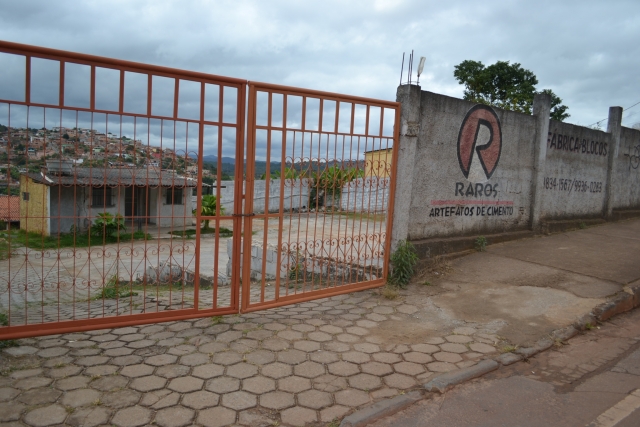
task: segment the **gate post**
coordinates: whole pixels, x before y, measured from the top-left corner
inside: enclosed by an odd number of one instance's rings
[[[611,134],[611,149],[609,152],[606,187],[605,202],[605,210],[604,215],[607,220],[612,220],[615,197],[614,192],[616,188],[614,184],[615,175],[614,173],[619,152],[621,128],[623,109],[622,107],[610,107],[608,120],[607,133]]]
[[[395,175],[395,182],[394,207],[392,222],[391,251],[394,251],[399,241],[408,239],[409,233],[409,222],[417,143],[420,126],[421,106],[421,86],[407,84],[398,87],[396,101],[401,104],[400,127],[400,134],[398,144],[393,155],[397,159]]]

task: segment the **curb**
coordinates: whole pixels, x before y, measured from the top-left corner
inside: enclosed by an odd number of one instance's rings
[[[549,336],[541,339],[532,347],[521,348],[512,353],[505,353],[493,359],[486,359],[473,366],[439,375],[422,386],[428,392],[444,393],[450,389],[465,382],[482,376],[497,369],[501,366],[507,366],[522,360],[525,360],[552,347],[558,341],[565,341],[575,336],[580,332],[590,328],[589,326],[634,309],[640,306],[640,280],[625,287],[608,301],[597,306],[588,314],[580,318],[570,326],[553,331]],[[358,427],[367,425],[379,419],[397,413],[423,398],[421,391],[414,391],[404,395],[382,400],[355,412],[349,415],[342,420],[339,427]]]

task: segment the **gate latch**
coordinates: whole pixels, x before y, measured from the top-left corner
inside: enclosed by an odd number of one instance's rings
[[[255,213],[250,213],[246,214],[232,214],[233,217],[244,217],[255,216]]]

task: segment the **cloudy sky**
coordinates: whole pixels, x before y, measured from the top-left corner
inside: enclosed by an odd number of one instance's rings
[[[416,57],[426,56],[426,64],[421,83],[422,89],[462,97],[462,88],[453,77],[454,66],[467,58],[489,64],[499,60],[518,62],[535,73],[539,80],[538,89],[551,88],[569,106],[570,122],[587,126],[608,116],[608,106],[629,107],[640,100],[640,2],[611,0],[547,1],[488,0],[483,2],[406,0],[325,0],[321,1],[269,0],[94,0],[0,0],[0,39],[10,41],[261,81],[392,100],[399,82],[402,53],[414,50]],[[623,124],[627,126],[640,122],[639,105],[624,113]]]

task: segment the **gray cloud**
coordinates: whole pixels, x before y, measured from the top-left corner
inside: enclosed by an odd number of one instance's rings
[[[640,67],[640,3],[636,1],[487,1],[481,2],[398,0],[341,1],[327,0],[320,2],[284,0],[257,1],[160,1],[17,1],[1,0],[0,39],[267,82],[394,100],[399,77],[402,52],[414,49],[417,57],[426,55],[427,63],[421,81],[423,89],[460,97],[463,89],[453,78],[453,66],[465,59],[480,60],[487,64],[500,60],[518,62],[538,75],[539,89],[552,88],[569,107],[570,122],[588,125],[607,116],[610,105],[627,107],[640,100],[637,71]],[[640,121],[640,105],[625,114],[623,123],[628,126]]]

